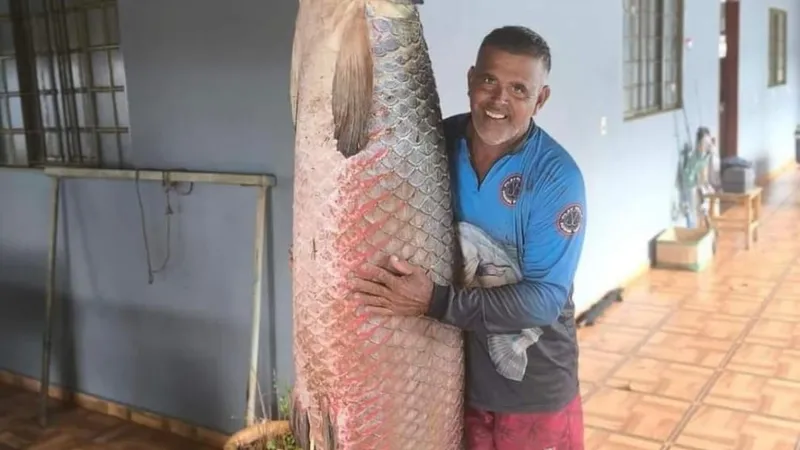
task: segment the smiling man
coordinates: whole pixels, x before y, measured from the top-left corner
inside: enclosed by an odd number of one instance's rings
[[[583,176],[575,161],[562,146],[533,120],[551,95],[547,82],[551,65],[550,47],[540,35],[524,27],[508,26],[494,30],[485,37],[479,49],[475,65],[468,70],[470,112],[445,119],[445,134],[451,156],[455,219],[483,232],[482,242],[492,240],[508,254],[497,259],[511,263],[486,262],[486,267],[506,267],[509,274],[517,263],[519,276],[489,285],[436,286],[420,268],[394,258],[385,267],[367,266],[355,284],[360,298],[373,313],[395,315],[424,315],[465,330],[467,363],[467,408],[465,422],[469,450],[583,450],[583,419],[578,376],[578,353],[572,287],[584,240],[586,204]],[[479,255],[482,246],[473,243],[471,254]],[[468,239],[481,233],[461,233],[461,239]]]

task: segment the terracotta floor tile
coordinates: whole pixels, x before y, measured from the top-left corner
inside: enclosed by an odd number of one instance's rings
[[[671,313],[672,309],[667,306],[622,301],[622,303],[618,303],[609,308],[607,314],[603,315],[597,323],[604,324],[624,325],[630,327],[649,329],[653,329],[662,320]]]
[[[663,445],[660,443],[623,435],[595,428],[587,427],[585,431],[585,450],[660,450]]]
[[[720,365],[733,344],[728,340],[659,331],[654,334],[641,348],[638,353],[641,356],[682,363],[714,368]]]
[[[794,380],[800,380],[800,348],[779,348],[745,342],[733,355],[726,369],[770,377]]]
[[[731,265],[725,265],[724,268],[726,273],[732,276],[743,277],[762,280],[776,281],[782,277],[785,272],[785,268],[783,263],[757,264],[759,263],[741,263],[743,264]]]
[[[792,420],[800,422],[800,382],[796,382],[731,371],[725,371],[715,383],[707,396],[703,399],[704,403],[747,412],[754,412],[783,419]]]
[[[644,341],[650,331],[645,329],[620,326],[604,327],[599,325],[594,327],[582,329],[582,333],[580,345],[582,349],[592,349],[615,353],[628,353],[632,352],[634,348]]]
[[[700,407],[692,417],[676,441],[678,445],[700,450],[794,450],[800,434],[800,423],[762,416],[746,412],[736,411],[705,405]]]
[[[785,281],[779,285],[775,293],[775,297],[780,298],[792,298],[800,300],[800,282],[796,282],[791,280],[789,281]]]
[[[685,334],[700,337],[727,340],[734,340],[740,336],[750,319],[738,316],[718,314],[710,314],[705,312],[684,310],[673,313],[661,328],[662,332]]]
[[[731,276],[714,284],[705,289],[710,291],[726,293],[734,293],[742,295],[747,295],[757,297],[762,299],[767,297],[776,287],[776,283],[772,281],[767,281],[743,277]]]
[[[47,428],[41,428],[37,421],[38,395],[7,386],[0,385],[0,450],[205,450],[210,450],[211,448],[162,432],[125,422],[118,418],[53,402],[53,407],[50,411],[50,422]]]
[[[186,448],[187,442],[175,436],[170,436],[166,437],[160,432],[156,430],[145,429],[133,424],[126,424],[126,425],[113,429],[91,440],[92,446],[86,449],[98,450],[109,447],[110,444],[116,446],[113,448],[130,449],[144,448],[144,445],[150,450],[178,450]],[[142,442],[148,443],[143,445]]]
[[[796,299],[784,299],[776,298],[769,302],[762,314],[762,317],[788,321],[800,322],[800,301]]]
[[[586,399],[599,387],[594,383],[581,380],[580,383],[580,392],[582,399]]]
[[[680,304],[683,299],[687,297],[694,290],[690,289],[683,291],[666,292],[665,290],[658,290],[651,287],[640,286],[635,288],[626,289],[624,297],[624,303],[628,304],[635,303],[641,303],[651,305],[663,306],[672,308]]]
[[[745,338],[745,342],[756,344],[760,344],[783,348],[796,349],[800,349],[800,322],[794,322],[764,317],[757,320],[752,328]]]
[[[793,265],[789,270],[783,282],[787,282],[796,283],[800,282],[800,265]]]
[[[682,401],[611,388],[603,388],[592,396],[586,403],[584,407],[585,421],[586,425],[605,430],[651,440],[664,441],[676,427],[684,413],[688,410],[690,403]]]
[[[755,297],[743,295],[714,292],[700,292],[687,298],[681,305],[681,309],[696,311],[700,311],[706,313],[715,313],[746,317],[749,318],[753,317],[762,306],[763,300]]]
[[[628,361],[610,376],[606,384],[614,388],[690,401],[698,397],[705,385],[714,373],[713,369],[705,368],[689,365],[640,357],[635,357]]]
[[[587,381],[593,383],[599,383],[606,379],[616,365],[620,363],[626,356],[622,354],[601,351],[590,348],[581,348],[579,358],[579,377],[581,381]]]

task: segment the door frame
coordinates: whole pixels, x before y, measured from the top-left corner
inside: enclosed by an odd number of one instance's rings
[[[740,30],[740,0],[722,0],[720,4],[720,29],[720,39],[724,38],[726,50],[724,57],[720,54],[720,71],[719,78],[720,84],[719,107],[719,149],[721,158],[738,156],[738,111],[739,101],[738,88],[739,82]]]

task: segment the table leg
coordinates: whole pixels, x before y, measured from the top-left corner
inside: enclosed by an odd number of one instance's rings
[[[762,195],[760,191],[753,199],[754,205],[754,219],[756,223],[754,227],[754,240],[758,242],[758,237],[759,233],[760,223],[762,208]]]
[[[754,230],[752,225],[754,216],[753,199],[752,196],[746,203],[746,249],[748,250],[751,248],[753,240],[753,232]]]

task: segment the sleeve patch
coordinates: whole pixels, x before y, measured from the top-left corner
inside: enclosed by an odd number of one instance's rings
[[[582,226],[583,220],[583,213],[581,205],[576,203],[566,205],[559,213],[556,222],[556,226],[560,234],[567,237],[571,237],[579,232]]]

